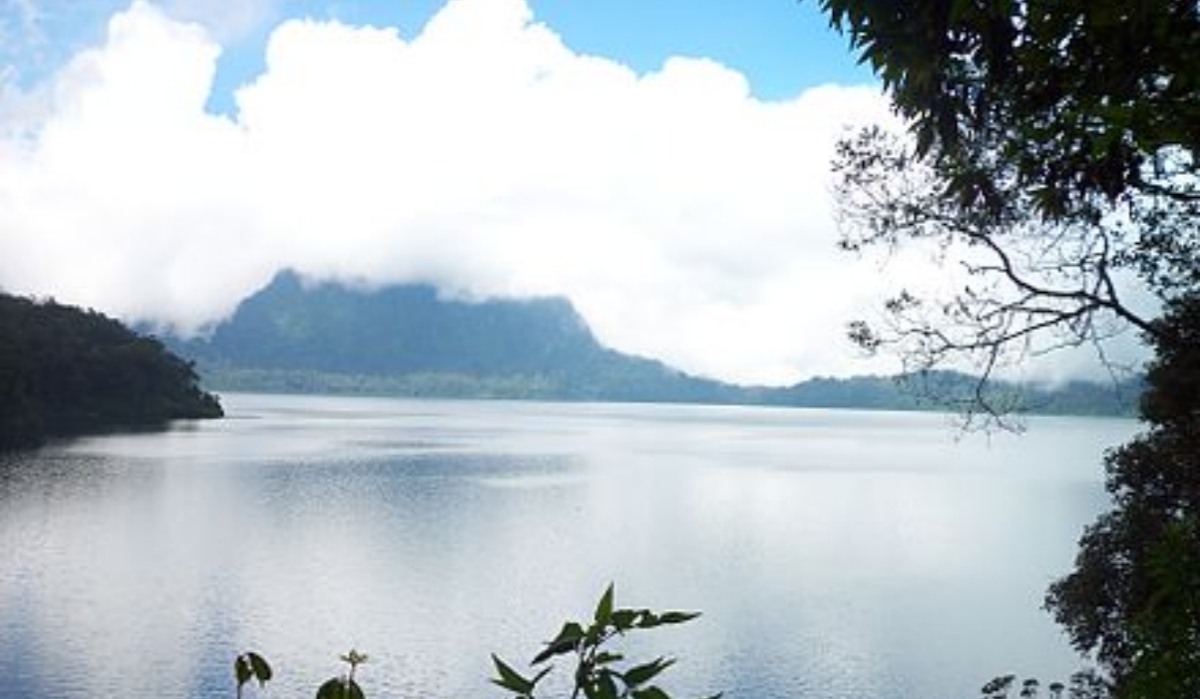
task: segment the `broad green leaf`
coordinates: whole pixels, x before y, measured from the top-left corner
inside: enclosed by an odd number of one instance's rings
[[[602,626],[606,625],[610,622],[613,611],[614,585],[610,584],[602,596],[596,608],[594,616],[594,620],[596,624]]]
[[[664,658],[660,657],[649,663],[637,666],[626,671],[623,676],[626,683],[631,686],[637,686],[647,682],[675,663],[674,659]]]
[[[598,686],[599,690],[598,695],[598,699],[618,699],[619,694],[617,686],[610,671],[604,671],[599,678]]]
[[[254,676],[262,686],[273,677],[273,673],[271,667],[263,657],[254,652],[250,652],[246,654],[249,664]]]
[[[356,681],[340,677],[335,677],[325,682],[318,690],[316,695],[316,699],[364,699],[364,694]]]
[[[493,653],[492,659],[499,677],[491,680],[494,684],[520,695],[528,695],[534,687],[534,682],[522,676],[505,663]]]
[[[235,660],[235,675],[239,686],[243,685],[251,679],[253,672],[249,661],[247,655],[240,655]]]

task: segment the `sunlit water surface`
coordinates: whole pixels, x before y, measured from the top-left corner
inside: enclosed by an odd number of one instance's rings
[[[637,651],[680,656],[663,683],[684,697],[724,690],[729,698],[973,698],[984,681],[1003,672],[1063,679],[1078,662],[1040,605],[1047,584],[1069,568],[1080,529],[1105,505],[1100,456],[1137,427],[1123,420],[1037,419],[1024,436],[963,437],[945,417],[924,414],[713,407],[464,402],[229,395],[223,399],[230,417],[165,432],[78,440],[0,461],[0,696],[70,698],[233,697],[232,660],[241,650],[257,649],[274,662],[277,676],[265,696],[305,697],[340,668],[336,656],[354,646],[372,658],[359,675],[369,698],[434,699],[501,696],[488,682],[491,651],[523,663],[570,617],[585,617],[607,582],[616,581],[618,604],[703,610],[701,620],[630,640]]]

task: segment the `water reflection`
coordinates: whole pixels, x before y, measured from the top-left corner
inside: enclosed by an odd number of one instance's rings
[[[229,396],[227,420],[156,435],[111,436],[63,444],[0,464],[0,674],[8,678],[4,694],[54,697],[231,696],[230,662],[242,649],[260,649],[277,665],[277,696],[304,696],[337,668],[336,655],[354,645],[373,655],[362,680],[377,697],[455,697],[485,694],[489,651],[525,658],[565,615],[582,615],[610,579],[626,602],[705,610],[702,620],[647,642],[682,657],[674,685],[687,694],[725,689],[731,697],[973,696],[982,680],[1005,670],[1061,678],[1075,663],[1057,631],[1038,607],[1046,584],[1069,565],[1080,528],[1102,506],[1099,453],[1131,432],[1131,422],[1044,419],[1026,437],[958,440],[942,418],[927,415],[684,407],[486,403]]]

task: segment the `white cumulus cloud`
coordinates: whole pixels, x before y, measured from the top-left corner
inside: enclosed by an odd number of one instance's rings
[[[123,316],[193,330],[221,319],[280,268],[371,284],[426,280],[465,298],[559,294],[570,297],[603,341],[619,349],[657,357],[690,371],[732,380],[782,383],[811,375],[867,371],[843,337],[845,323],[875,303],[886,285],[877,267],[836,252],[829,191],[829,161],[834,141],[847,125],[889,119],[886,98],[874,87],[820,87],[783,101],[756,100],[741,74],[706,59],[675,57],[652,73],[638,74],[616,60],[573,52],[551,28],[537,22],[524,0],[453,0],[414,38],[386,29],[307,20],[282,23],[270,35],[264,72],[236,93],[236,110],[228,117],[205,112],[220,48],[210,32],[139,0],[111,19],[105,43],[80,54],[32,94],[4,94],[24,105],[0,129],[0,287],[55,297]]]

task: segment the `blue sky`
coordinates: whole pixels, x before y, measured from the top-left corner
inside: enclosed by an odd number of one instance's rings
[[[535,0],[530,3],[537,20],[550,25],[574,51],[613,58],[643,73],[658,69],[672,55],[708,57],[746,74],[755,95],[768,100],[795,97],[802,89],[826,83],[857,84],[874,82],[873,75],[850,55],[845,38],[830,29],[815,0],[754,0],[735,2],[726,0]],[[262,72],[264,44],[272,29],[285,19],[305,17],[398,28],[405,38],[413,38],[446,0],[338,0],[330,3],[313,0],[167,0],[162,4],[173,16],[200,21],[215,30],[224,47],[209,107],[220,112],[231,110],[233,90]],[[0,55],[23,85],[42,79],[77,50],[102,41],[109,16],[129,5],[121,0],[2,0],[3,19],[0,23]]]

